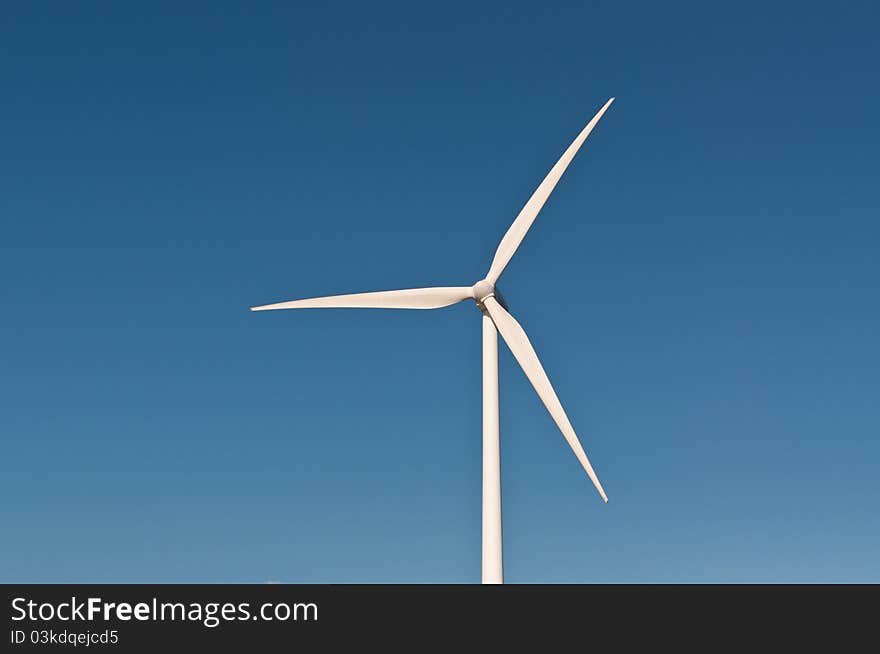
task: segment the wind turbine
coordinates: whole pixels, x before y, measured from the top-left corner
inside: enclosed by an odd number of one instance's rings
[[[605,503],[607,497],[559,400],[523,328],[511,314],[496,285],[498,280],[568,166],[590,133],[614,100],[612,96],[577,136],[532,195],[501,240],[487,275],[472,286],[423,288],[350,294],[298,300],[254,307],[252,311],[287,309],[326,308],[436,309],[467,300],[475,301],[482,314],[483,385],[482,543],[482,583],[503,583],[498,378],[498,331],[506,343]]]

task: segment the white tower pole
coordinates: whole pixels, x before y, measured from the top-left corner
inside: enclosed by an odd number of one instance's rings
[[[483,377],[483,458],[482,481],[482,584],[503,584],[502,531],[500,463],[499,402],[498,369],[498,340],[496,328],[491,318],[484,312],[482,318]]]

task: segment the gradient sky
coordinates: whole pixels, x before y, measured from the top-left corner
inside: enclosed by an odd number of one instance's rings
[[[512,311],[526,328],[610,497],[605,507],[506,348],[501,346],[502,473],[506,579],[511,582],[880,581],[880,290],[878,22],[876,3],[503,3],[111,3],[18,3],[4,7],[0,26],[0,534],[0,581],[473,582],[480,578],[481,395],[479,314],[471,303],[431,312],[337,310],[251,314],[251,305],[315,295],[473,282],[484,275],[505,229],[565,147],[609,96],[617,97],[547,204],[500,283]]]

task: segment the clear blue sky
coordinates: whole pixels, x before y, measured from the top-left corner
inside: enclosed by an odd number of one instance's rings
[[[307,296],[428,285],[470,284],[485,274],[502,233],[567,144],[610,95],[618,99],[582,149],[501,280],[510,308],[527,330],[611,499],[603,504],[506,348],[501,348],[502,465],[506,575],[508,581],[880,581],[880,265],[878,261],[878,11],[874,3],[619,3],[312,3],[22,3],[5,7],[0,25],[0,444],[0,581],[471,582],[480,575],[480,331],[478,311],[469,303],[434,312],[374,311],[248,312],[251,305]]]

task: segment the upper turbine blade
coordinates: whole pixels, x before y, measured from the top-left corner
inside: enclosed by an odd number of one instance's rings
[[[252,311],[309,308],[377,308],[400,309],[431,309],[443,307],[472,298],[472,289],[468,287],[436,287],[432,288],[411,289],[350,294],[298,300],[254,307],[250,307]]]
[[[541,364],[523,328],[492,296],[483,299],[483,304],[516,359],[583,467],[604,501],[609,502],[602,487]]]
[[[486,277],[491,284],[495,284],[514,254],[539,213],[573,158],[590,133],[614,100],[612,96],[579,134],[548,174],[520,212],[504,236],[498,247],[490,269]]]

